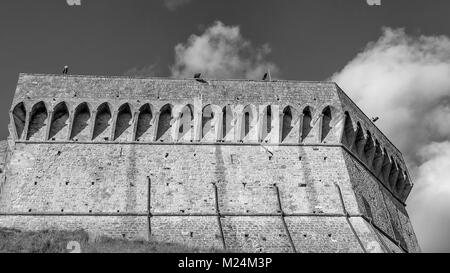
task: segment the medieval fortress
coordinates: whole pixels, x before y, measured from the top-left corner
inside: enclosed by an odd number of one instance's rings
[[[0,147],[0,226],[28,230],[55,229],[83,229],[93,234],[132,239],[142,239],[178,243],[206,250],[211,248],[248,252],[415,252],[420,251],[405,205],[412,184],[401,153],[378,129],[334,82],[319,82],[179,79],[20,74],[10,113],[9,137]]]

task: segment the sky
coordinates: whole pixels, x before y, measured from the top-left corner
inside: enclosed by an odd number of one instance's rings
[[[315,81],[332,80],[337,82],[368,116],[379,116],[378,126],[405,155],[415,186],[407,202],[407,208],[422,250],[428,252],[450,252],[450,151],[450,46],[450,25],[448,21],[450,0],[244,0],[39,0],[2,0],[0,11],[0,140],[7,137],[8,114],[19,73],[61,73],[63,66],[69,64],[70,74],[97,75],[123,75],[177,77],[192,77],[194,72],[201,72],[209,78],[239,78],[260,79],[264,71],[269,68],[273,77],[278,79]],[[369,5],[368,2],[380,2],[382,5]]]

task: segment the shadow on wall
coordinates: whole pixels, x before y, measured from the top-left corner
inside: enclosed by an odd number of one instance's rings
[[[260,114],[254,105],[236,106],[230,105],[220,106],[208,104],[202,108],[201,119],[198,132],[194,126],[194,107],[190,104],[175,109],[172,104],[165,104],[157,112],[149,102],[141,105],[138,111],[134,112],[130,103],[123,103],[113,115],[113,106],[107,102],[102,103],[94,110],[88,102],[81,102],[72,112],[65,102],[60,102],[50,112],[43,101],[34,104],[29,114],[26,110],[26,105],[22,102],[18,103],[13,109],[11,113],[16,135],[15,139],[22,139],[25,132],[26,140],[37,141],[49,140],[54,141],[110,141],[131,142],[135,141],[146,142],[191,142],[195,140],[211,142],[253,142],[276,143],[303,143],[309,136],[318,119],[313,123],[313,114],[310,106],[306,106],[300,115],[295,107],[288,105],[282,108],[279,115],[273,113],[280,108],[271,105],[262,106]],[[320,120],[321,132],[318,139],[308,138],[314,142],[326,142],[333,129],[332,122],[332,109],[328,105],[323,111]],[[50,115],[49,125],[46,124]],[[71,112],[74,115],[71,120]]]
[[[98,140],[102,138],[105,140],[109,140],[109,136],[110,136],[109,132],[108,127],[110,127],[110,123],[112,118],[110,107],[107,103],[102,103],[97,109],[97,114],[95,118],[94,128],[92,140]]]
[[[138,117],[136,134],[135,139],[137,141],[150,141],[152,140],[151,129],[151,124],[153,117],[152,112],[153,112],[151,107],[150,104],[146,103],[139,109],[139,113]]]
[[[91,118],[90,109],[87,103],[85,102],[77,106],[75,110],[72,130],[70,138],[70,140],[79,141],[85,141],[89,140],[89,123]]]
[[[18,139],[22,139],[22,135],[25,128],[26,116],[26,110],[23,102],[19,102],[14,108],[12,113],[13,117],[14,124],[16,129],[16,138]]]
[[[48,115],[47,109],[44,102],[41,101],[34,105],[31,112],[30,117],[29,125],[27,135],[27,140],[41,140],[44,138],[45,134],[45,128]]]
[[[157,132],[156,140],[159,141],[172,141],[172,138],[170,134],[170,129],[172,125],[171,122],[173,116],[172,115],[172,110],[173,106],[169,104],[165,104],[161,109],[159,116]]]
[[[67,137],[69,122],[69,114],[68,109],[66,103],[62,102],[55,106],[52,116],[50,126],[49,139],[54,140],[65,140]]]
[[[113,140],[125,141],[129,140],[129,136],[130,136],[132,132],[130,132],[131,126],[132,116],[131,109],[128,103],[126,103],[119,107],[117,118],[114,135]]]

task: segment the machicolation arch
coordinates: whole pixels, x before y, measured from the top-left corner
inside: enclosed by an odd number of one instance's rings
[[[89,102],[81,102],[72,109],[63,100],[49,110],[43,100],[33,104],[30,111],[26,111],[24,102],[19,102],[13,107],[12,114],[17,139],[21,140],[23,135],[26,135],[26,141],[51,141],[102,142],[106,141],[121,142],[181,142],[220,142],[277,144],[302,144],[307,139],[314,127],[319,126],[320,135],[316,143],[324,143],[336,124],[334,110],[329,105],[317,110],[321,113],[314,123],[312,107],[304,106],[301,111],[292,105],[287,105],[282,108],[270,104],[261,106],[259,112],[256,106],[250,104],[243,106],[229,104],[222,106],[207,104],[201,108],[200,119],[196,128],[195,123],[196,108],[191,104],[179,105],[165,104],[157,112],[150,102],[144,103],[134,112],[129,103],[123,103],[115,111],[109,102],[103,102],[93,111]],[[360,122],[356,122],[356,129],[349,113],[345,112],[343,116],[343,125],[341,143],[364,163],[387,187],[400,196],[405,195],[412,186],[406,172],[398,164],[394,157],[387,152],[369,130],[364,130]],[[278,129],[274,119],[275,111],[279,111]]]

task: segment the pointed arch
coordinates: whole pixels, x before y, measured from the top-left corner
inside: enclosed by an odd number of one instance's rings
[[[394,184],[394,189],[395,193],[401,194],[402,189],[403,190],[406,180],[406,172],[402,170],[398,163],[398,175],[397,179]]]
[[[357,128],[353,146],[353,151],[355,155],[360,156],[360,154],[365,143],[365,139],[366,141],[362,127],[359,121],[357,123]]]
[[[14,107],[12,113],[14,125],[17,137],[17,139],[21,139],[24,130],[26,119],[26,110],[25,106],[23,102],[20,102]]]
[[[262,124],[261,136],[261,140],[267,142],[272,132],[272,116],[273,118],[272,111],[272,106],[270,105],[268,105],[264,108]]]
[[[202,131],[201,140],[206,141],[213,141],[216,139],[215,136],[215,126],[214,122],[215,118],[215,114],[213,106],[210,104],[207,105],[202,108]]]
[[[301,132],[301,141],[303,142],[308,136],[312,129],[311,123],[312,119],[312,111],[310,106],[306,106],[302,112],[303,116]]]
[[[366,131],[366,135],[367,135],[365,144],[363,150],[362,156],[364,161],[366,162],[368,166],[371,166],[375,150],[375,147],[371,132],[370,134],[370,131]]]
[[[404,203],[405,202],[410,193],[413,186],[412,182],[411,182],[409,177],[406,173],[405,176],[406,181],[405,181],[403,189],[399,192],[401,200],[402,199]]]
[[[69,113],[68,108],[65,102],[61,102],[55,106],[54,109],[53,114],[51,118],[49,136],[49,140],[65,140],[67,137],[69,126]]]
[[[178,140],[180,141],[184,141],[189,142],[193,140],[194,128],[194,123],[193,121],[194,117],[193,110],[193,106],[190,104],[184,106],[181,110],[180,115],[180,120],[178,130]]]
[[[97,109],[97,111],[95,119],[93,135],[93,140],[109,140],[110,135],[112,118],[111,109],[108,103],[105,102],[100,105]]]
[[[244,118],[243,123],[243,139],[247,137],[250,131],[252,118],[253,116],[251,110],[247,109],[244,109],[243,114]]]
[[[388,184],[390,188],[390,189],[394,190],[395,186],[395,183],[397,180],[399,172],[399,168],[398,163],[394,160],[393,156],[390,157],[391,161],[391,165],[390,172],[388,178]]]
[[[80,104],[75,108],[73,122],[72,127],[72,131],[70,136],[70,140],[79,141],[85,141],[89,140],[89,126],[91,118],[91,111],[89,105],[85,102],[84,102]]]
[[[234,139],[233,123],[233,111],[231,105],[226,105],[222,110],[222,140],[225,141],[233,141]]]
[[[381,170],[381,179],[383,183],[387,186],[389,186],[389,181],[388,181],[391,168],[392,168],[393,163],[391,160],[391,158],[387,152],[385,147],[384,149],[384,157]]]
[[[253,138],[254,125],[256,116],[255,109],[253,105],[247,105],[243,108],[242,112],[241,129],[241,140],[244,141],[249,141],[254,140]]]
[[[158,124],[156,140],[159,141],[173,141],[170,128],[171,128],[172,124],[172,108],[173,108],[171,104],[167,104],[162,107],[161,108],[159,113]]]
[[[123,103],[119,108],[117,114],[116,124],[115,127],[113,140],[126,141],[131,139],[132,131],[131,123],[132,121],[132,113],[130,105],[127,103]]]
[[[45,131],[48,114],[47,108],[44,102],[40,101],[33,106],[31,112],[28,130],[27,135],[27,140],[43,140],[45,136],[46,132]]]
[[[330,106],[326,106],[322,112],[321,132],[321,136],[320,141],[323,143],[331,130],[332,127],[330,126],[332,118],[332,115]]]
[[[152,108],[149,103],[145,103],[147,104],[142,105],[139,110],[139,115],[137,121],[136,133],[135,140],[138,141],[151,141],[152,139],[151,126],[152,126],[151,122],[153,118],[153,113]]]
[[[289,135],[291,134],[293,127],[293,113],[292,108],[291,106],[287,106],[283,109],[282,128],[281,141],[282,143],[287,142],[289,142]]]
[[[380,174],[383,161],[383,152],[380,144],[378,140],[375,140],[375,148],[374,157],[372,163],[372,168],[375,174],[375,175],[379,177]]]
[[[355,134],[351,117],[348,111],[345,111],[344,116],[344,125],[342,138],[342,142],[346,147],[351,148]]]

